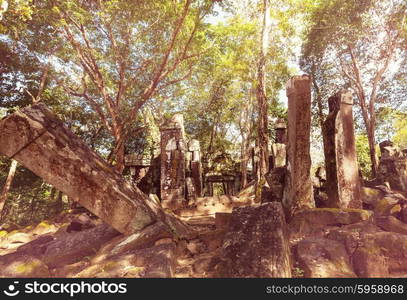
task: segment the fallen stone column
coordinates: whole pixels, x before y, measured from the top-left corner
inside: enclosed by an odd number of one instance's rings
[[[127,234],[137,231],[155,222],[158,212],[147,196],[138,189],[123,179],[121,175],[117,173],[97,154],[89,148],[75,135],[43,104],[36,104],[13,113],[0,121],[0,153],[16,160],[49,183],[79,203],[120,232]]]
[[[290,79],[287,84],[288,110],[288,126],[287,149],[287,169],[283,205],[288,214],[287,215],[289,219],[299,210],[314,207],[313,191],[311,177],[310,137],[311,117],[311,101],[310,78],[306,75],[301,76],[295,76]]]
[[[353,103],[352,94],[346,91],[342,91],[328,99],[329,107],[329,114],[324,122],[323,131],[325,141],[324,146],[326,177],[326,186],[328,198],[327,203],[328,207],[341,208],[362,208],[362,203],[360,193],[361,185],[358,170],[352,109]]]

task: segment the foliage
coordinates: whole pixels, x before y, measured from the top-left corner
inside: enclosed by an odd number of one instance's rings
[[[356,144],[356,149],[358,162],[360,170],[364,178],[371,178],[370,160],[369,151],[369,147],[367,135],[360,134],[355,136]]]
[[[358,129],[363,127],[368,137],[372,169],[375,174],[377,167],[375,148],[376,140],[378,112],[385,107],[399,108],[404,105],[405,86],[405,68],[403,64],[406,60],[405,36],[407,3],[401,0],[391,1],[366,0],[360,1],[333,1],[316,1],[309,9],[307,21],[309,25],[305,32],[305,40],[302,51],[302,67],[311,74],[313,78],[314,100],[317,118],[320,124],[325,115],[327,98],[341,88],[349,88],[354,92],[356,105],[355,114],[355,119]]]

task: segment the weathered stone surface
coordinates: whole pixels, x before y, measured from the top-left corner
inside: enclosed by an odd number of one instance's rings
[[[340,226],[357,223],[368,219],[372,215],[371,211],[356,209],[319,208],[314,208],[300,211],[295,215],[289,225],[290,231],[290,239],[303,237],[302,236],[315,234],[325,229],[330,226]]]
[[[322,238],[313,238],[309,239],[305,239],[299,242],[297,246],[297,254],[300,265],[304,271],[305,277],[317,278],[336,277],[356,277],[351,264],[347,253],[342,243],[335,241]]]
[[[261,203],[271,202],[272,198],[272,191],[268,185],[269,184],[266,184],[261,187],[260,200]]]
[[[407,235],[407,224],[404,223],[393,216],[381,216],[375,218],[375,222],[377,225],[379,227],[386,231],[398,233]]]
[[[53,224],[43,221],[44,222],[40,222],[33,230],[32,233],[35,235],[41,235],[46,234],[53,233],[57,231],[57,227]]]
[[[233,210],[228,230],[224,238],[221,257],[222,263],[221,272],[221,276],[226,277],[291,277],[291,267],[290,252],[287,239],[285,219],[281,203],[275,202],[258,205],[238,208]]]
[[[407,236],[402,234],[390,232],[377,232],[373,233],[364,234],[354,254],[352,259],[355,270],[359,277],[385,277],[389,273],[393,273],[398,274],[407,271]]]
[[[215,224],[217,229],[226,229],[228,228],[231,217],[231,213],[226,213],[218,212],[216,213],[215,214]]]
[[[362,187],[361,191],[361,195],[362,201],[363,203],[374,207],[378,201],[384,197],[384,193],[377,189],[369,187]]]
[[[191,163],[191,174],[193,181],[197,197],[202,197],[203,191],[202,168],[201,163],[201,162],[192,160]]]
[[[0,277],[6,277],[29,278],[38,277],[42,278],[46,277],[50,277],[50,273],[48,267],[40,260],[34,257],[27,255],[23,255],[19,256],[14,256],[0,257]]]
[[[119,234],[119,233],[108,225],[103,224],[87,230],[86,230],[65,235],[50,242],[46,245],[43,254],[37,255],[48,267],[53,268],[79,261],[83,257],[95,254],[102,245]]]
[[[172,209],[176,209],[182,206],[185,201],[185,172],[186,168],[185,161],[185,154],[186,150],[184,129],[183,124],[183,116],[176,114],[169,122],[160,128],[161,136],[161,179],[160,183],[161,189],[161,199],[163,207]]]
[[[20,110],[0,121],[0,153],[13,158],[45,180],[101,218],[122,233],[130,233],[143,228],[154,222],[156,216],[148,204],[150,200],[142,192],[127,182],[106,163],[103,159],[90,149],[76,136],[43,104],[38,104]]]
[[[286,169],[285,167],[277,167],[273,169],[265,176],[265,177],[271,191],[271,195],[269,201],[277,201],[281,202],[283,198],[284,187],[285,183]]]
[[[281,144],[286,144],[287,142],[287,126],[284,119],[279,118],[276,122],[274,127],[275,129],[276,139],[276,143]]]
[[[389,197],[385,197],[375,202],[374,206],[374,212],[376,216],[386,216],[398,211],[400,208],[399,204],[399,200],[397,198]]]
[[[276,143],[272,145],[272,154],[274,161],[274,168],[283,167],[287,166],[286,165],[286,144]]]
[[[119,236],[102,246],[98,252],[95,256],[92,261],[94,262],[98,262],[104,259],[109,256],[121,254],[130,250],[135,250],[143,248],[147,248],[153,246],[156,241],[160,239],[167,238],[171,238],[172,234],[168,227],[161,222],[157,222],[140,231],[127,236]]]
[[[407,224],[407,207],[403,207],[405,208],[402,208],[399,214],[399,217],[401,221]]]
[[[173,276],[174,260],[174,256],[176,248],[173,243],[166,243],[168,244],[163,244],[118,255],[112,256],[109,259],[101,261],[88,267],[74,276],[78,278],[97,277],[95,278],[116,277],[156,278],[169,278]]]
[[[13,249],[17,248],[23,244],[29,242],[34,239],[33,235],[27,233],[14,231],[16,232],[11,232],[8,234],[0,238],[0,248],[5,249]]]
[[[394,146],[390,141],[385,141],[380,144],[381,156],[378,168],[378,172],[377,177],[379,181],[383,183],[388,182],[392,189],[400,191],[407,191],[407,155]]]
[[[389,271],[385,256],[383,256],[380,252],[376,252],[374,249],[370,249],[365,247],[361,247],[356,250],[352,257],[352,261],[355,272],[359,277],[368,278],[381,278],[389,276]]]
[[[369,220],[356,223],[335,228],[330,230],[326,237],[326,238],[337,241],[344,244],[349,256],[352,256],[356,249],[358,248],[360,239],[364,234],[371,233],[381,232],[382,230],[373,222],[369,218]]]
[[[328,99],[329,105],[329,114],[324,122],[323,131],[325,141],[324,146],[326,175],[327,179],[326,184],[326,188],[328,196],[328,203],[329,207],[344,208],[361,208],[362,204],[360,194],[360,183],[357,160],[352,110],[353,102],[351,93],[346,91],[342,91]]]
[[[288,132],[287,155],[287,171],[285,189],[283,201],[284,208],[288,213],[290,219],[299,209],[311,208],[315,207],[313,196],[313,192],[311,178],[310,137],[311,115],[311,97],[310,80],[309,76],[295,76],[288,81],[287,86],[288,108]]]
[[[190,202],[197,198],[197,195],[193,181],[194,180],[190,177],[187,177],[186,180],[186,186],[187,198],[189,202]]]

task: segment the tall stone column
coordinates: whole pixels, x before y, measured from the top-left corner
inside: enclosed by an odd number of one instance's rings
[[[186,150],[184,129],[183,124],[183,116],[177,113],[169,122],[160,128],[161,136],[161,179],[160,183],[161,193],[161,201],[164,208],[176,209],[182,206],[185,202],[185,154]]]
[[[189,151],[191,154],[191,175],[195,190],[197,196],[200,197],[202,196],[202,170],[201,161],[200,144],[198,140],[192,139],[189,143],[188,145]]]
[[[306,75],[292,77],[288,82],[286,87],[286,91],[288,99],[288,125],[287,148],[287,166],[286,181],[283,200],[283,204],[289,218],[291,218],[298,210],[315,207],[313,196],[311,177],[310,137],[311,115],[311,101],[310,78]]]
[[[272,146],[272,153],[274,160],[274,168],[283,167],[287,166],[286,165],[286,153],[287,131],[287,127],[284,121],[285,120],[279,119],[276,123],[275,128],[276,140],[274,144]]]
[[[329,207],[342,208],[361,208],[362,204],[360,196],[360,182],[356,152],[352,109],[353,103],[351,91],[341,91],[328,99],[329,109],[329,114],[324,122],[323,131],[325,142],[324,155],[325,153],[326,185],[328,199],[327,203]]]

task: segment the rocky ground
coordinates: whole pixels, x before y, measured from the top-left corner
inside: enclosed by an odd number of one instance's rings
[[[241,240],[248,234],[245,217],[246,205],[255,209],[260,205],[253,203],[253,193],[246,189],[237,197],[229,197],[225,196],[199,199],[191,206],[176,213],[195,230],[193,235],[187,238],[176,237],[164,224],[158,222],[135,234],[124,236],[83,209],[67,212],[51,220],[44,221],[36,225],[11,231],[0,231],[0,277],[7,277],[205,277],[225,277],[224,267],[229,255],[227,248],[234,236]],[[407,216],[406,199],[403,195],[380,188],[363,188],[364,210],[348,209],[318,208],[303,211],[297,214],[284,233],[287,237],[292,264],[291,275],[295,277],[407,277]],[[241,207],[234,210],[243,226],[234,227],[229,224],[233,219],[231,212],[234,207]],[[247,243],[252,255],[259,253],[267,254],[268,248],[261,249],[264,241],[252,250]],[[248,268],[256,278],[256,272],[251,266],[244,266],[244,260],[236,260],[237,268]],[[268,216],[266,214],[251,222],[266,222]],[[250,237],[254,239],[268,234],[260,231]],[[260,272],[257,276],[267,276]]]

